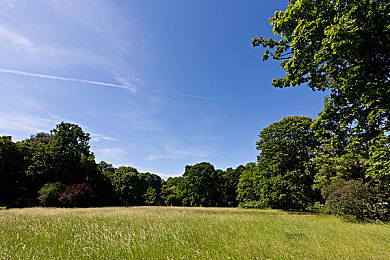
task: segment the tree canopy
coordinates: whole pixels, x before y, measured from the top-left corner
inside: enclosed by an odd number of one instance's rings
[[[289,116],[265,128],[260,132],[257,144],[257,148],[260,152],[258,159],[258,168],[254,175],[254,186],[258,193],[258,198],[267,205],[272,207],[290,209],[302,209],[308,206],[315,198],[315,194],[312,189],[314,174],[314,166],[311,160],[314,158],[314,153],[315,149],[319,144],[314,132],[309,128],[312,122],[312,118],[301,116]]]
[[[388,0],[290,0],[285,11],[276,11],[274,15],[270,20],[275,35],[279,36],[280,40],[266,39],[262,37],[252,39],[252,45],[267,48],[263,56],[264,61],[270,57],[281,61],[280,65],[287,73],[284,78],[274,79],[272,83],[275,87],[283,88],[306,84],[314,90],[330,90],[331,105],[319,117],[318,122],[328,117],[333,111],[332,107],[336,107],[338,120],[350,125],[359,133],[363,128],[367,131],[383,128],[385,132],[390,130],[390,88],[389,84],[390,66],[390,4]]]

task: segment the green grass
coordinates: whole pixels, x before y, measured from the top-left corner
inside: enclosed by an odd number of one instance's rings
[[[213,208],[140,207],[118,207],[112,208],[68,209],[42,208],[0,210],[0,259],[390,259],[390,224],[365,224],[353,223],[331,216],[291,213],[273,210],[260,210]]]

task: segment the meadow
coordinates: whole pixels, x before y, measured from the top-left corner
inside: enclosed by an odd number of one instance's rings
[[[79,208],[75,209],[53,208],[33,208],[0,210],[0,259],[390,259],[390,224],[366,224],[349,222],[333,216],[286,212],[277,210],[262,210],[231,208],[195,208],[173,207],[110,207],[106,208]]]

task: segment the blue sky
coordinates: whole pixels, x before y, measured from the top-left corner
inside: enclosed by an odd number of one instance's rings
[[[11,135],[14,141],[26,139],[32,134],[43,131],[47,132],[62,121],[76,123],[91,135],[91,149],[95,154],[97,161],[104,160],[117,166],[124,165],[136,167],[140,171],[147,171],[159,174],[163,177],[182,175],[185,165],[206,161],[212,163],[216,168],[225,169],[256,160],[257,152],[255,146],[260,129],[289,115],[302,115],[314,117],[322,110],[324,93],[312,91],[306,87],[278,89],[271,86],[271,79],[285,75],[276,61],[261,62],[262,49],[251,47],[251,39],[260,35],[273,36],[268,20],[276,10],[284,10],[288,0],[261,1],[255,0],[238,1],[206,0],[191,1],[173,0],[163,1],[37,0],[33,1],[17,0],[0,0],[0,135]]]

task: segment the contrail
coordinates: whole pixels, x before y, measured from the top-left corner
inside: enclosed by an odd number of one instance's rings
[[[56,76],[52,75],[41,74],[15,70],[5,69],[0,68],[0,72],[4,73],[20,75],[32,77],[48,79],[65,81],[72,82],[77,82],[95,85],[113,87],[131,90],[131,88],[123,85],[114,84],[102,82],[88,80],[72,78]]]
[[[132,91],[134,90],[129,86],[108,83],[96,81],[72,78],[57,76],[44,74],[34,73],[22,71],[14,70],[0,68],[0,72],[4,73],[11,74],[26,76],[40,78],[56,80],[71,82],[77,82],[101,86],[113,87],[125,89]],[[162,91],[154,91],[154,92],[166,94],[193,98],[209,100],[214,101],[223,101],[220,99],[203,96],[194,95],[178,93],[174,92]]]

